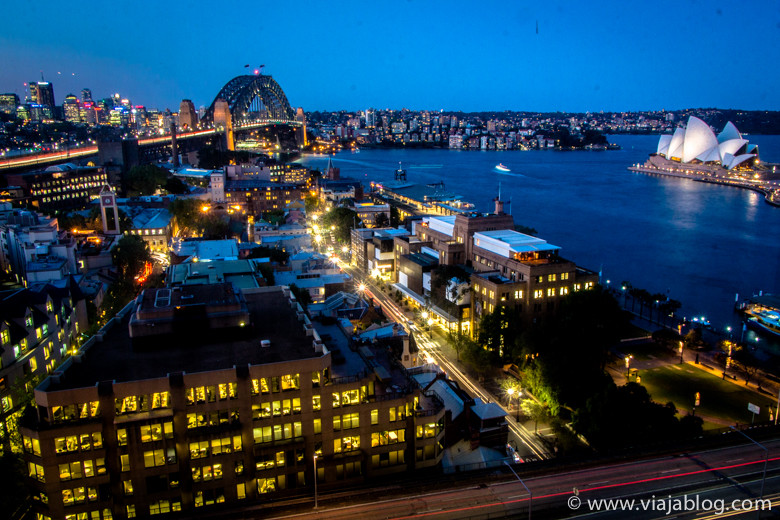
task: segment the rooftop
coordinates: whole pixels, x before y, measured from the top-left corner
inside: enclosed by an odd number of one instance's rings
[[[77,357],[57,383],[55,379],[47,390],[52,391],[93,386],[101,381],[111,380],[121,382],[165,377],[170,373],[182,372],[192,373],[232,368],[236,365],[254,365],[304,359],[321,356],[314,350],[312,337],[305,334],[303,324],[280,287],[271,287],[253,291],[245,297],[251,320],[250,326],[245,328],[242,336],[225,334],[221,337],[202,338],[198,341],[182,342],[170,342],[163,348],[139,351],[134,350],[128,332],[129,313],[106,334],[102,342],[95,343],[82,355]],[[270,340],[270,348],[260,348],[261,340]]]
[[[527,253],[549,251],[558,251],[560,247],[548,243],[543,239],[511,230],[506,229],[504,230],[499,230],[478,232],[474,234],[474,245],[506,257],[511,257],[518,253]]]
[[[232,282],[237,289],[243,289],[259,287],[258,278],[263,278],[258,272],[254,260],[225,260],[217,262],[189,262],[170,266],[166,279],[167,285],[190,284],[209,284],[225,282]]]
[[[234,260],[238,258],[238,242],[234,239],[226,239],[224,240],[187,240],[174,243],[173,252],[176,256],[183,257],[194,257],[203,262],[215,260]]]

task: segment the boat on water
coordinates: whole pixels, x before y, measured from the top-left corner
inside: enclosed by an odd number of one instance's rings
[[[747,323],[753,328],[768,332],[776,336],[780,337],[780,297],[773,295],[763,295],[751,299],[744,303],[742,309],[747,319]]]
[[[745,312],[748,316],[748,324],[780,337],[780,312],[773,310],[749,310]]]
[[[501,163],[499,163],[499,164],[495,166],[495,169],[502,172],[510,172],[511,170],[507,167]]]

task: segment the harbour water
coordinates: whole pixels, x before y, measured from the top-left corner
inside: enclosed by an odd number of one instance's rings
[[[686,317],[705,316],[717,330],[731,326],[738,338],[742,321],[733,311],[736,293],[742,299],[760,291],[780,294],[780,209],[765,203],[761,194],[742,189],[630,172],[626,167],[644,161],[656,148],[658,136],[617,136],[608,139],[623,148],[617,151],[532,151],[522,152],[458,151],[442,149],[363,149],[359,153],[343,152],[331,158],[344,176],[365,182],[391,180],[400,160],[410,181],[423,184],[445,182],[446,189],[460,194],[482,211],[491,211],[500,186],[502,199],[511,199],[511,211],[517,223],[537,229],[539,236],[562,248],[561,254],[578,264],[603,273],[603,281],[609,280],[613,288],[625,280],[652,293],[662,293],[683,303],[680,313]],[[762,159],[780,163],[780,136],[748,136],[749,141],[759,145]],[[763,337],[758,341],[750,331],[745,337],[763,349],[780,355],[779,343]],[[300,163],[324,170],[327,156],[304,156]],[[494,169],[501,162],[512,171],[504,173]]]

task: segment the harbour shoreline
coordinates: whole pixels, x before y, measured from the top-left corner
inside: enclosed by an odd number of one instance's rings
[[[780,207],[780,188],[766,188],[761,186],[757,186],[748,181],[732,179],[727,179],[699,173],[693,173],[669,171],[660,168],[644,166],[631,166],[627,169],[633,172],[658,175],[670,177],[687,179],[700,182],[722,185],[751,190],[763,194],[765,202],[776,207]]]

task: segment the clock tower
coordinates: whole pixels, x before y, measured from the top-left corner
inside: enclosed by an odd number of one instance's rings
[[[103,233],[106,235],[116,235],[120,234],[118,207],[116,201],[116,193],[107,185],[103,187],[100,193],[100,204],[103,227]]]

